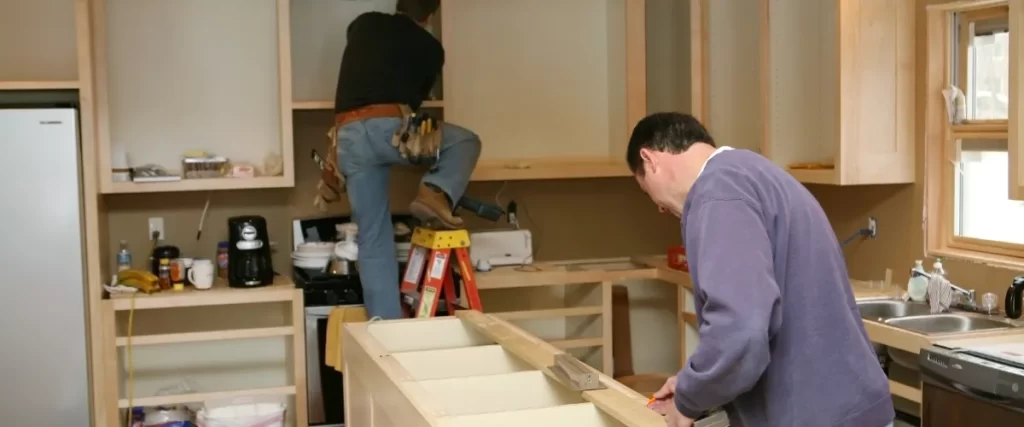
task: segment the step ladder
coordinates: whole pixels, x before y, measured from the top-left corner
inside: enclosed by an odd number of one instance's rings
[[[435,316],[440,299],[443,293],[449,315],[454,313],[456,306],[456,296],[454,274],[457,269],[465,290],[465,298],[468,302],[468,309],[483,311],[469,254],[470,241],[469,234],[465,229],[449,230],[435,230],[418,226],[413,232],[408,262],[400,287],[404,302],[416,309],[413,316],[419,318],[427,318]]]

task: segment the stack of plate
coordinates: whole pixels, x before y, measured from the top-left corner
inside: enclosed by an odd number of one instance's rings
[[[293,266],[305,269],[322,270],[328,265],[332,257],[335,247],[335,243],[331,242],[306,242],[298,245],[297,249],[292,254]]]

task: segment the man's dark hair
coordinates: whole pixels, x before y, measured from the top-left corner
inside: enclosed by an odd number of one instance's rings
[[[434,13],[439,9],[440,4],[440,0],[398,0],[396,10],[397,13],[403,14],[418,22],[424,22]]]
[[[662,112],[649,115],[641,120],[634,128],[627,147],[626,159],[632,173],[641,177],[645,173],[640,152],[643,147],[655,151],[676,154],[687,151],[694,143],[705,143],[715,147],[715,142],[705,127],[692,115],[673,112]]]

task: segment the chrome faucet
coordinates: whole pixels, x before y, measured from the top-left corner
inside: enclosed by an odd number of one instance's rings
[[[950,283],[951,288],[958,294],[966,298],[966,301],[961,301],[961,304],[972,308],[975,304],[975,290],[971,289],[967,289],[954,284]],[[933,275],[915,268],[914,267],[911,271],[911,277],[923,277],[931,279]]]

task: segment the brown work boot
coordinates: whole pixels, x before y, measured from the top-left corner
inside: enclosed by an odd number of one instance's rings
[[[410,212],[427,226],[433,228],[456,229],[461,228],[465,225],[463,219],[453,215],[451,206],[445,193],[437,189],[431,187],[425,184],[420,184],[419,190],[417,196],[410,206]]]

